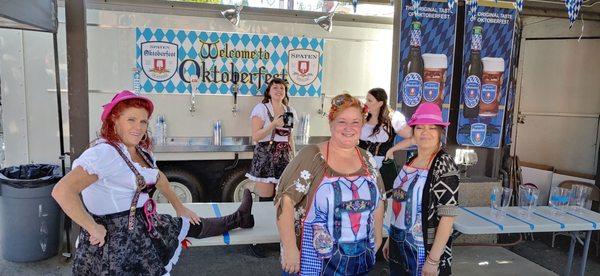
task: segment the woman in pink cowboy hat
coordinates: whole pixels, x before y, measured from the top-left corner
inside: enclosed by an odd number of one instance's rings
[[[166,177],[157,167],[151,151],[152,144],[148,130],[149,118],[153,111],[153,103],[147,98],[136,95],[129,91],[122,91],[115,96],[110,103],[103,106],[101,136],[80,157],[73,161],[71,171],[55,186],[52,195],[70,218],[83,228],[79,236],[73,264],[73,275],[167,275],[179,258],[183,240],[187,237],[201,238],[219,235],[236,228],[249,228],[254,226],[254,220],[251,214],[252,200],[250,193],[247,189],[240,207],[236,212],[228,216],[217,218],[201,218],[182,204],[172,190]],[[177,213],[177,217],[156,213],[156,204],[148,195],[156,188],[169,200]]]
[[[393,212],[390,223],[390,237],[385,244],[383,249],[384,257],[389,260],[390,275],[451,275],[451,250],[452,240],[450,236],[452,232],[454,219],[457,214],[457,201],[459,181],[458,170],[451,156],[443,150],[442,143],[443,135],[449,123],[443,122],[441,110],[436,104],[428,103],[422,103],[407,124],[413,128],[413,138],[417,148],[417,155],[409,159],[395,180],[391,196],[392,200],[391,205]]]

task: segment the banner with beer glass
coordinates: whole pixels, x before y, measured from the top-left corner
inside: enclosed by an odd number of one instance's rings
[[[499,148],[502,140],[502,133],[508,90],[514,34],[514,27],[517,14],[513,3],[486,1],[480,0],[476,16],[472,16],[471,11],[467,10],[465,21],[462,81],[460,106],[457,129],[457,144],[490,148]]]
[[[397,92],[398,108],[408,120],[422,102],[431,102],[437,104],[442,110],[443,120],[447,122],[449,118],[450,99],[452,88],[452,80],[457,18],[457,6],[449,9],[446,1],[422,1],[418,8],[419,14],[415,17],[415,11],[410,1],[402,1],[402,11],[400,43],[400,62],[398,88]]]

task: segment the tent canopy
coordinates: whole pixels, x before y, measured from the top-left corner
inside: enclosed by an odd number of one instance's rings
[[[58,24],[57,17],[57,5],[56,0],[21,0],[17,1],[11,0],[0,0],[0,28],[8,28],[56,33]]]

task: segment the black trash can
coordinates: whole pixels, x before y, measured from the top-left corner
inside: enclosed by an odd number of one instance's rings
[[[0,245],[3,259],[14,262],[31,262],[49,258],[58,254],[59,246],[61,214],[59,206],[51,196],[51,192],[54,186],[62,178],[62,172],[59,166],[44,164],[30,164],[26,165],[8,167],[0,169]]]

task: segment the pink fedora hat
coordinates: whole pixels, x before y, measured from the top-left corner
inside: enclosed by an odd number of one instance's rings
[[[148,110],[149,114],[148,115],[149,117],[152,113],[154,108],[154,106],[151,100],[145,97],[139,96],[132,92],[127,90],[123,90],[114,96],[110,103],[103,105],[103,111],[101,116],[101,120],[104,121],[107,119],[112,109],[119,103],[126,100],[134,99],[138,99],[146,101],[149,103],[150,110]]]
[[[412,116],[408,123],[409,126],[422,125],[438,125],[446,127],[451,124],[448,122],[444,122],[442,117],[442,113],[438,105],[431,103],[427,102],[420,104],[415,112]]]

